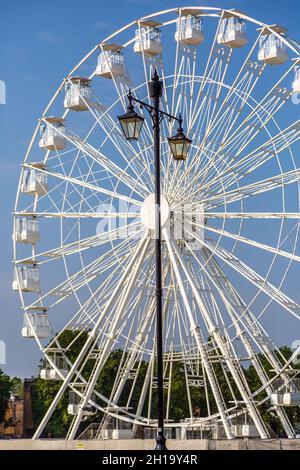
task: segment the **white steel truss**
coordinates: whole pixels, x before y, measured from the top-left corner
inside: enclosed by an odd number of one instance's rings
[[[169,209],[169,218],[163,229],[162,255],[163,259],[164,386],[166,428],[176,428],[182,433],[195,429],[210,437],[215,431],[229,439],[237,437],[237,425],[242,422],[253,426],[255,436],[268,439],[273,433],[264,421],[264,412],[274,413],[287,437],[295,437],[295,430],[281,400],[284,394],[300,396],[294,363],[298,350],[287,357],[280,348],[287,340],[284,333],[291,335],[299,328],[300,306],[289,282],[299,268],[300,168],[295,156],[299,150],[300,124],[293,98],[293,79],[300,60],[300,45],[286,34],[241,12],[210,7],[183,7],[159,12],[130,23],[96,45],[71,71],[54,94],[40,119],[23,162],[14,211],[14,285],[19,291],[24,318],[23,332],[35,339],[45,359],[45,366],[61,384],[33,439],[41,437],[58,404],[69,391],[76,397],[66,439],[74,439],[82,432],[87,414],[95,415],[95,439],[107,437],[109,421],[118,430],[126,427],[131,437],[137,437],[143,428],[148,433],[156,427],[155,409],[157,384],[155,330],[154,261],[154,235],[143,223],[141,209],[145,200],[154,190],[152,128],[144,109],[138,110],[146,119],[138,142],[125,142],[116,117],[126,111],[128,92],[150,103],[148,81],[156,67],[164,86],[161,107],[168,113],[182,116],[186,133],[193,141],[187,161],[179,163],[171,158],[167,139],[176,131],[176,123],[163,119],[161,123],[161,189]],[[48,119],[62,106],[64,89],[75,90],[74,79],[95,66],[98,52],[108,62],[104,79],[94,72],[89,76],[89,98],[80,90],[79,97],[83,111],[62,108],[58,120]],[[229,15],[245,22],[251,39],[247,47],[228,47],[219,41],[223,19]],[[271,66],[258,59],[258,49],[266,30],[290,53],[285,64]],[[176,28],[181,28],[187,15],[202,17],[204,30],[204,45],[174,39]],[[119,356],[109,392],[100,389],[101,379],[108,361],[115,354]],[[57,139],[58,145],[51,143],[37,150],[38,136],[45,126]],[[175,380],[181,383],[182,411],[180,418],[174,410]],[[272,315],[282,324],[282,343],[272,340]],[[84,338],[84,344],[74,359],[70,360],[70,351]],[[248,372],[253,369],[256,375],[257,389],[251,388]],[[134,55],[134,45],[138,39],[140,52]],[[60,369],[57,357],[63,362],[65,369]],[[35,238],[27,227],[35,227]],[[45,327],[51,337],[45,338]]]

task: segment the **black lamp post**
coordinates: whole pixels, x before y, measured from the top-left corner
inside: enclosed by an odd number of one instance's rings
[[[136,113],[134,109],[133,102],[139,103],[142,107],[146,108],[152,118],[153,128],[154,150],[155,207],[155,237],[156,283],[156,330],[157,364],[157,381],[158,421],[156,443],[156,449],[161,451],[166,450],[166,439],[164,433],[164,411],[163,388],[163,347],[162,288],[162,267],[161,244],[161,216],[160,212],[161,202],[160,167],[160,127],[161,119],[164,117],[178,121],[179,125],[176,135],[168,139],[173,157],[177,160],[185,160],[192,141],[185,136],[183,132],[181,115],[177,118],[159,109],[160,100],[163,90],[163,84],[155,70],[152,80],[149,81],[149,94],[152,101],[152,106],[135,98],[129,92],[128,97],[129,102],[126,114],[117,117],[118,118],[126,140],[137,140],[140,134],[144,118]]]

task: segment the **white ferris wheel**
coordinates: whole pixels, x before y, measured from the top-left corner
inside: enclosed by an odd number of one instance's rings
[[[106,437],[109,419],[118,422],[117,436],[136,437],[141,429],[151,430],[156,424],[153,412],[157,385],[155,354],[154,250],[151,201],[154,189],[153,172],[153,143],[151,125],[146,116],[140,139],[134,143],[124,140],[117,117],[126,107],[128,92],[150,103],[147,83],[156,67],[164,85],[163,111],[182,116],[186,132],[192,143],[187,159],[183,163],[172,159],[167,139],[174,133],[174,122],[162,121],[161,163],[163,288],[165,419],[167,429],[183,437],[193,428],[212,436],[217,432],[229,439],[237,437],[269,437],[273,435],[263,418],[263,409],[274,414],[288,438],[295,434],[286,407],[300,405],[300,395],[294,363],[298,350],[288,359],[279,349],[287,331],[299,331],[300,306],[290,286],[294,286],[300,259],[298,249],[300,204],[298,157],[295,153],[300,135],[297,95],[300,91],[300,45],[290,37],[285,27],[265,24],[239,11],[207,7],[185,7],[158,12],[128,24],[95,46],[70,72],[56,91],[38,123],[23,163],[14,212],[14,289],[19,291],[24,318],[22,336],[35,339],[44,357],[41,379],[61,381],[59,390],[34,437],[41,435],[62,397],[70,393],[68,412],[73,415],[67,437],[73,440],[83,429],[87,416],[95,415],[95,438]],[[99,379],[111,352],[118,349],[122,351],[111,390],[105,393],[98,387]],[[174,382],[179,373],[182,378],[187,411],[179,420],[172,413],[172,398],[176,392]],[[67,354],[79,338],[85,338],[76,358]],[[256,373],[257,386],[254,391],[247,382],[249,367]],[[69,343],[60,339],[71,330]],[[138,398],[133,394],[140,383]]]

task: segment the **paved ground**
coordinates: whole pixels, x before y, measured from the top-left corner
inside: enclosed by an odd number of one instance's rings
[[[20,439],[16,440],[0,440],[0,451],[3,450],[152,450],[154,447],[154,440],[100,440],[96,441],[90,440],[78,440],[72,441],[49,439],[34,441],[27,439]],[[241,440],[236,439],[232,441],[224,440],[168,440],[168,448],[171,450],[263,450],[300,450],[300,439],[284,439],[262,440],[257,439]]]

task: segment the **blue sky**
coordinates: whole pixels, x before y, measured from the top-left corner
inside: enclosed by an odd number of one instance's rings
[[[11,267],[12,247],[11,241],[12,221],[11,215],[19,176],[19,170],[35,124],[43,109],[61,80],[76,63],[97,43],[110,33],[137,18],[159,10],[180,6],[201,4],[193,1],[159,0],[116,0],[109,2],[90,0],[83,1],[71,0],[47,2],[12,0],[8,2],[1,2],[0,29],[0,79],[5,81],[7,89],[7,105],[0,105],[0,139],[1,151],[0,156],[1,246],[1,274],[0,293],[1,299],[0,322],[0,340],[5,341],[7,348],[7,363],[4,369],[10,374],[28,376],[35,372],[39,357],[35,343],[23,340],[20,335],[21,313],[18,307],[18,296],[11,291],[12,271]],[[278,1],[266,0],[237,0],[215,1],[207,0],[202,5],[232,8],[239,8],[254,17],[270,24],[279,23],[287,27],[291,35],[299,39],[299,0]]]

